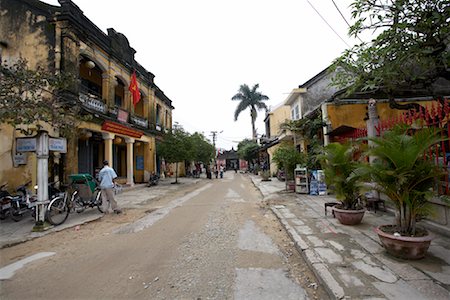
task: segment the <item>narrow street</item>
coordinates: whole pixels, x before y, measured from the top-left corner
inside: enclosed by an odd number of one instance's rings
[[[0,299],[238,299],[328,299],[327,293],[320,287],[315,277],[293,246],[291,241],[271,211],[265,208],[261,195],[246,175],[226,171],[224,179],[202,180],[197,184],[189,187],[181,187],[168,197],[145,204],[138,208],[128,209],[121,215],[107,215],[100,220],[0,250],[2,268],[14,262],[40,254],[37,259],[14,271],[9,279],[0,281]],[[146,188],[141,193],[152,193],[151,188]]]

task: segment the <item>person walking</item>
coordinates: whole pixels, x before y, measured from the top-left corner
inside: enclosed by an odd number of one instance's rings
[[[224,171],[224,167],[221,163],[220,168],[220,178],[223,178]]]
[[[117,177],[117,175],[113,168],[109,167],[109,163],[106,159],[103,163],[103,167],[98,174],[100,183],[101,194],[102,198],[102,208],[104,213],[107,214],[109,213],[109,205],[114,213],[120,214],[122,211],[118,206],[114,198],[114,192],[115,180]]]
[[[218,171],[216,163],[213,167],[213,171],[215,175],[216,180],[218,177]]]

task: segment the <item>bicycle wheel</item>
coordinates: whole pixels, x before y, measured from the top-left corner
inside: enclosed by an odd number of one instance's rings
[[[46,219],[53,225],[59,225],[65,222],[69,214],[69,208],[64,198],[62,197],[55,197],[50,203],[47,209],[46,215]]]
[[[95,203],[97,207],[97,208],[101,213],[105,212],[103,210],[102,203],[103,205],[101,194],[101,190],[98,190],[96,195],[95,196]]]
[[[11,208],[11,218],[16,222],[18,222],[22,220],[23,218],[23,214],[20,212],[21,211],[13,208]]]

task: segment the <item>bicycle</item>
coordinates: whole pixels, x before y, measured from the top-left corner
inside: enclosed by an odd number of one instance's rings
[[[46,219],[53,225],[59,225],[65,222],[68,217],[69,213],[74,212],[81,213],[88,207],[96,207],[103,214],[101,191],[94,179],[90,174],[73,174],[68,176],[71,180],[71,184],[67,186],[64,194],[52,199],[47,208]]]

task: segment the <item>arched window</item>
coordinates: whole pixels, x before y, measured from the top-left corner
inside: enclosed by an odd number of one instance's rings
[[[156,106],[156,125],[161,125],[160,118],[161,111],[161,107],[158,103]]]
[[[88,94],[97,98],[102,99],[102,70],[91,60],[87,58],[83,57],[80,62],[79,71],[79,75],[81,82],[81,92]]]

